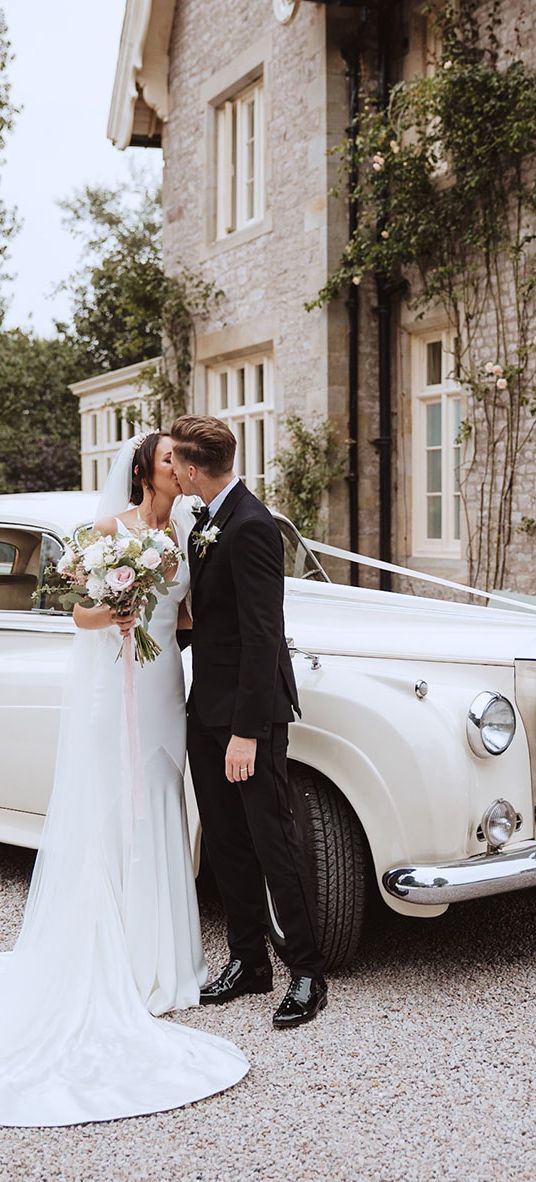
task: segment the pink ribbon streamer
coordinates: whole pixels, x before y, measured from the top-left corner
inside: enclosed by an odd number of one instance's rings
[[[140,741],[135,676],[135,643],[134,630],[133,628],[123,640],[123,694],[124,714],[126,726],[126,758],[128,762],[127,781],[130,787],[131,801],[135,820],[142,820],[144,813],[143,770]]]

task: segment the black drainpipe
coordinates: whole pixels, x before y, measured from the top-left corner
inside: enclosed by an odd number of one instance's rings
[[[376,275],[378,327],[378,374],[379,396],[379,437],[375,442],[379,455],[379,556],[381,561],[392,562],[392,475],[391,368],[391,299],[388,284],[383,276]],[[389,48],[390,26],[382,3],[378,11],[378,93],[380,109],[385,109],[389,100]],[[390,591],[393,585],[390,572],[380,571],[380,589]]]
[[[348,403],[349,469],[347,478],[349,499],[349,544],[352,551],[359,551],[359,459],[358,436],[359,428],[358,413],[359,353],[359,287],[351,282],[347,299],[348,321],[348,382],[349,392]],[[360,105],[361,73],[361,29],[357,29],[341,50],[345,63],[348,82],[348,136],[351,141],[357,136]],[[357,226],[358,214],[356,202],[349,199],[348,232],[351,241]],[[358,169],[352,157],[348,180],[349,195],[354,192],[358,179]],[[350,563],[350,581],[353,586],[359,585],[359,565]],[[366,7],[360,6],[359,23],[363,28],[368,15]]]

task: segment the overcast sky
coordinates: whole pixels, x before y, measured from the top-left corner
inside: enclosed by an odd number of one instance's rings
[[[5,326],[32,326],[43,336],[53,332],[53,319],[67,316],[66,296],[50,297],[51,289],[75,267],[80,247],[61,226],[61,214],[54,203],[87,183],[115,183],[127,178],[130,159],[157,174],[161,166],[161,151],[136,149],[118,152],[105,137],[125,0],[13,0],[0,0],[6,18],[15,59],[10,68],[15,105],[24,107],[8,140],[4,163],[0,170],[0,191],[7,205],[16,205],[24,224],[12,247],[10,269],[16,276],[8,291],[11,301]]]

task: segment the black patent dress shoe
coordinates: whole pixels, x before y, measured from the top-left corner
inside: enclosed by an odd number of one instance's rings
[[[269,963],[258,966],[249,965],[237,959],[230,961],[217,979],[201,988],[200,993],[200,1005],[223,1004],[240,996],[248,994],[264,994],[272,991],[273,987],[272,967]]]
[[[282,1029],[293,1028],[312,1020],[327,1004],[327,984],[323,977],[315,978],[308,976],[292,977],[290,985],[284,998],[273,1017],[273,1024],[276,1029]]]

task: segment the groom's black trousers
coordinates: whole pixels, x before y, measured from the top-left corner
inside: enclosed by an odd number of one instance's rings
[[[242,783],[230,783],[225,777],[225,753],[232,731],[223,727],[203,727],[191,698],[188,707],[188,755],[208,857],[222,896],[228,923],[228,938],[231,957],[259,967],[266,962],[266,901],[263,876],[269,884],[286,940],[285,960],[293,975],[319,976],[323,968],[317,940],[315,914],[303,844],[288,799],[287,761],[288,729],[287,724],[273,724],[270,738],[258,740],[254,776]]]

